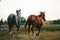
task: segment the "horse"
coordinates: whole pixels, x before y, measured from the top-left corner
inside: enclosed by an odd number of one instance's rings
[[[25,24],[25,29],[28,25],[28,36],[30,32],[30,28],[31,28],[32,34],[33,36],[34,31],[33,30],[34,26],[36,29],[37,27],[38,33],[36,33],[37,37],[39,35],[41,27],[42,27],[43,23],[43,21],[46,21],[45,16],[45,12],[43,12],[41,11],[39,15],[35,16],[37,15],[32,15],[28,16],[27,20]],[[32,24],[32,28],[31,26]]]
[[[21,20],[20,22],[21,17],[20,19],[21,15],[20,16],[21,12],[20,14],[21,8],[20,10],[16,10],[17,15],[14,14],[10,14],[7,19],[7,23],[9,28],[9,33],[12,37],[12,32],[11,32],[13,27],[16,27],[17,29],[17,35],[19,30],[20,24]]]

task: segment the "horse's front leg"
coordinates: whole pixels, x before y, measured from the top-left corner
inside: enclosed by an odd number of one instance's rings
[[[18,40],[18,34],[20,26],[19,25],[15,27],[17,27],[16,39]]]
[[[38,33],[36,33],[36,36],[39,36],[40,30],[40,28],[36,28],[38,29]]]
[[[20,27],[18,24],[17,29],[17,35]]]
[[[32,36],[34,33],[34,29],[33,31],[34,26],[31,27],[32,32]]]
[[[36,33],[36,36],[40,36],[39,35],[42,25],[39,25],[37,29],[38,29],[38,33]]]

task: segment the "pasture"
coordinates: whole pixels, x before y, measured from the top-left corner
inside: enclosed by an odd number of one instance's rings
[[[46,25],[42,26],[42,27],[40,31],[40,35],[38,36],[35,35],[36,33],[36,29],[34,27],[34,36],[33,34],[32,36],[30,31],[30,35],[27,35],[27,29],[26,29],[22,26],[20,27],[19,32],[17,38],[16,37],[16,28],[13,28],[13,32],[12,30],[13,33],[12,40],[17,40],[15,39],[22,40],[60,40],[60,25]],[[0,31],[0,40],[9,40],[9,35],[8,30],[3,30],[5,31]]]

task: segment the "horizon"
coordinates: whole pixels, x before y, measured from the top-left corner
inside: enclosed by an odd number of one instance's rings
[[[60,2],[60,0],[1,0],[0,3],[0,20],[2,17],[3,20],[7,20],[7,18],[11,13],[16,14],[16,10],[21,9],[21,16],[27,19],[28,16],[33,14],[34,15],[38,15],[39,13],[39,12],[43,11],[44,12],[45,10],[46,20],[55,20],[60,19],[60,10],[59,12],[60,8],[60,4],[59,6]]]

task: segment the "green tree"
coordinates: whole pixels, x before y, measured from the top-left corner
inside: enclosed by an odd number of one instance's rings
[[[60,24],[60,19],[56,19],[58,20],[54,20],[53,19],[52,24]]]
[[[5,19],[4,24],[7,24],[7,21]]]
[[[21,17],[21,24],[24,24],[26,21],[27,20],[23,17]]]
[[[1,25],[3,25],[3,19],[1,19],[0,24]]]

